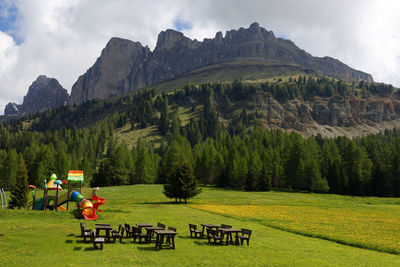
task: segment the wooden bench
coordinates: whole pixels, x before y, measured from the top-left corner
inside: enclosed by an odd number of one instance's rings
[[[112,230],[111,232],[112,234],[118,232],[118,233],[122,231],[121,230],[122,224],[119,224],[118,230]]]
[[[144,239],[147,243],[148,239],[148,235],[144,233],[142,233],[142,229],[141,227],[137,227],[133,226],[132,229],[132,236],[134,240],[134,242],[136,242],[136,238],[140,239],[139,240],[139,243],[142,243],[142,239]]]
[[[221,245],[223,241],[223,237],[218,235],[218,231],[213,229],[207,228],[207,237],[209,244],[211,243],[211,239],[214,239],[214,244],[217,244],[217,241],[219,241]]]
[[[221,225],[220,229],[221,228],[229,229],[233,227],[231,225],[221,224]],[[224,238],[224,232],[218,232],[220,233],[222,238]]]
[[[91,233],[91,237],[94,249],[98,249],[102,250],[103,248],[103,244],[104,246],[105,239],[100,237],[96,237],[95,233],[93,230]]]
[[[118,230],[113,230],[111,233],[111,238],[115,239],[113,241],[115,244],[116,239],[119,238],[121,244],[122,242],[122,240],[124,233],[125,228],[120,224]]]
[[[159,227],[163,229],[165,229],[166,226],[164,226],[166,225],[158,222],[157,225],[157,227]]]
[[[84,239],[84,242],[86,242],[86,238],[89,238],[90,240],[91,236],[91,231],[93,230],[87,229],[86,230],[85,223],[82,223],[81,221],[80,225],[81,231],[81,235]]]
[[[190,236],[191,239],[192,237],[192,233],[196,239],[197,237],[198,234],[200,238],[201,237],[205,234],[200,230],[197,230],[197,225],[193,224],[189,224]]]
[[[170,247],[175,248],[175,243],[174,241],[175,235],[167,235],[167,239],[166,242]],[[176,232],[177,232],[176,228],[172,227],[168,227],[168,231],[169,230]]]
[[[249,245],[249,241],[252,231],[252,230],[242,228],[239,235],[237,235],[236,240],[237,238],[236,242],[237,244],[239,239],[242,246],[243,245],[243,241],[245,240],[247,241],[247,245]]]
[[[173,230],[157,230],[153,231],[156,233],[156,242],[155,247],[162,250],[163,246],[163,242],[165,236],[167,239],[166,246],[164,246],[164,248],[166,248],[175,249],[174,236],[177,235],[177,232]],[[173,229],[175,228],[170,228]]]
[[[133,229],[129,224],[125,223],[125,226],[126,238],[133,237],[133,231],[132,231]]]

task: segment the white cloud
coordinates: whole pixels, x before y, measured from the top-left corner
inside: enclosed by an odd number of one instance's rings
[[[18,48],[15,43],[12,37],[5,33],[0,31],[0,85],[4,85],[8,84],[9,86],[13,86],[14,81],[11,77],[7,75],[14,67],[18,59]],[[0,103],[6,103],[9,97],[18,97],[18,94],[15,94],[12,88],[6,88],[0,87]]]
[[[13,0],[19,9],[17,34],[25,41],[17,46],[8,34],[0,32],[0,115],[8,101],[21,101],[32,81],[41,74],[56,78],[69,91],[73,84],[94,62],[109,39],[114,36],[130,39],[154,49],[158,32],[173,27],[177,18],[191,24],[193,28],[182,31],[189,37],[199,39],[214,37],[216,32],[245,27],[256,20],[261,26],[274,31],[276,35],[283,35],[295,42],[298,46],[316,56],[331,56],[337,58],[352,67],[371,73],[375,80],[390,83],[400,87],[400,33],[397,29],[400,24],[400,7],[397,1],[372,1],[352,0],[323,1],[313,0],[294,1],[286,0],[277,1],[207,0],[166,0],[162,1],[152,0],[142,1],[120,0],[37,0],[33,1]]]

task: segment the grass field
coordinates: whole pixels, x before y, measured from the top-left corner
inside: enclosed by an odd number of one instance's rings
[[[400,220],[400,200],[392,198],[364,198],[330,195],[274,192],[251,193],[211,188],[204,188],[203,193],[185,205],[172,204],[162,195],[162,187],[157,185],[138,185],[134,186],[100,188],[99,195],[107,200],[97,222],[110,223],[117,228],[119,223],[160,222],[176,227],[179,233],[176,239],[176,250],[155,251],[154,244],[138,244],[126,239],[123,243],[106,243],[103,251],[94,251],[89,243],[83,243],[80,237],[79,222],[70,212],[18,210],[0,210],[0,258],[1,266],[85,266],[130,266],[134,265],[153,266],[196,266],[200,265],[225,266],[352,266],[400,266],[399,230]],[[254,230],[249,246],[209,246],[206,240],[189,239],[188,223],[204,223],[229,224],[236,228],[248,228]],[[95,222],[85,222],[92,229]],[[354,246],[367,247],[371,249],[358,248]]]
[[[131,130],[131,125],[129,123],[124,126],[113,131],[113,135],[115,139],[119,144],[123,142],[127,145],[129,149],[136,144],[139,139],[154,143],[154,147],[157,148],[160,146],[162,141],[166,139],[166,138],[162,136],[157,126],[153,125],[140,129]],[[193,112],[191,107],[187,108],[182,107],[178,107],[178,115],[181,122],[181,126],[185,126],[189,123],[191,119],[196,119],[200,116],[204,106],[198,105]]]

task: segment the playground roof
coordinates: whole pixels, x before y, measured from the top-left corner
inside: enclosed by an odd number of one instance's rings
[[[68,174],[68,176],[67,181],[71,181],[82,182],[84,181],[83,171],[79,170],[70,170]]]

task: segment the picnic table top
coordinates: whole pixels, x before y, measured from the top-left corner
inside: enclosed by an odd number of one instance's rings
[[[154,226],[150,223],[146,223],[148,222],[144,223],[136,223],[136,226],[141,227],[150,227]]]
[[[229,232],[233,233],[240,232],[241,230],[230,228],[220,228],[217,230],[224,232]]]
[[[167,234],[171,234],[175,235],[178,233],[172,230],[155,230],[154,232],[157,234],[165,235]]]
[[[105,230],[109,229],[113,229],[112,228],[110,224],[95,224],[95,229],[107,229]]]
[[[164,228],[155,226],[151,226],[153,227],[143,227],[148,230],[154,230],[152,231],[157,230],[164,230]]]
[[[203,226],[211,228],[221,228],[221,225],[211,224],[201,224],[201,226]]]

